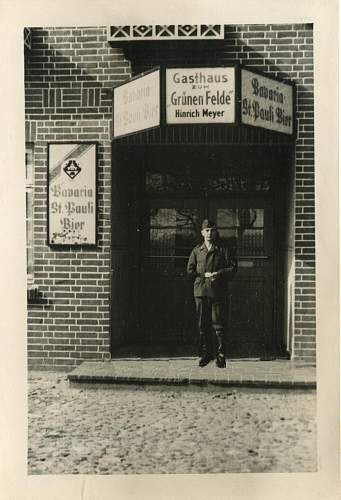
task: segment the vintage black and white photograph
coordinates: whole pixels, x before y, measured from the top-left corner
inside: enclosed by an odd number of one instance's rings
[[[27,271],[28,434],[27,474],[134,474],[294,473],[317,472],[316,384],[315,190],[314,135],[314,23],[240,24],[116,24],[113,18],[111,26],[26,26],[23,34],[25,105]]]
[[[340,452],[339,381],[338,197],[337,158],[337,0],[242,1],[237,5],[219,0],[175,0],[166,3],[105,0],[81,1],[0,0],[2,67],[1,93],[2,129],[0,200],[2,307],[0,318],[2,361],[0,365],[1,436],[0,497],[6,500],[145,500],[209,500],[222,497],[234,500],[332,500],[339,495]]]

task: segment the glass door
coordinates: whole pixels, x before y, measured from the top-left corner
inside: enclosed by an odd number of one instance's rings
[[[264,164],[264,151],[252,155],[244,150],[219,150],[197,149],[193,148],[176,154],[163,155],[157,163],[155,158],[145,170],[139,208],[137,226],[131,226],[131,234],[138,234],[138,248],[132,244],[132,252],[136,248],[138,271],[133,286],[136,291],[136,298],[133,316],[136,320],[136,326],[130,338],[135,344],[154,346],[182,346],[191,345],[196,353],[198,335],[193,294],[193,283],[187,278],[186,269],[190,252],[195,245],[202,242],[201,225],[203,219],[209,217],[217,222],[222,244],[230,246],[238,258],[238,271],[230,283],[226,299],[226,324],[227,355],[231,357],[266,357],[276,353],[274,329],[276,292],[275,286],[274,211],[275,176],[269,160]]]
[[[209,215],[216,221],[222,244],[230,247],[237,256],[238,264],[238,271],[230,283],[226,300],[226,312],[227,320],[226,329],[227,355],[238,357],[266,357],[274,353],[275,349],[273,338],[274,313],[273,308],[274,286],[273,231],[273,212],[271,203],[259,197],[255,199],[249,198],[234,200],[221,199],[209,201]]]
[[[144,228],[144,236],[141,272],[141,280],[142,284],[140,298],[141,333],[144,344],[168,344],[174,347],[178,345],[195,345],[197,340],[195,313],[194,309],[192,283],[188,279],[186,273],[187,261],[192,248],[199,242],[200,228],[202,216],[202,210],[194,200],[154,199],[149,201]]]

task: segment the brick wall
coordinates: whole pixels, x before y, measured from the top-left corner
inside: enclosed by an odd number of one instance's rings
[[[105,28],[79,28],[75,29],[37,28],[32,31],[32,50],[25,60],[26,139],[34,143],[35,172],[34,239],[35,284],[39,290],[39,298],[28,306],[28,357],[30,366],[63,367],[72,366],[85,359],[102,359],[109,356],[110,328],[110,231],[112,91],[114,85],[130,76],[129,64],[118,49],[113,49],[108,46]],[[98,247],[91,249],[75,249],[68,247],[56,250],[47,246],[47,141],[98,141]]]
[[[50,28],[33,30],[32,51],[28,58],[25,71],[27,139],[35,142],[35,179],[36,191],[35,214],[35,279],[42,296],[41,304],[29,305],[28,334],[30,363],[51,366],[73,365],[81,359],[106,357],[109,352],[109,300],[110,232],[110,139],[112,86],[130,77],[131,69],[121,50],[107,45],[105,28]],[[160,63],[171,63],[191,60],[195,64],[206,58],[210,63],[229,63],[237,61],[250,68],[272,76],[295,81],[297,90],[297,137],[295,157],[296,189],[291,224],[295,227],[294,332],[292,343],[292,354],[295,359],[315,360],[315,259],[314,192],[314,117],[313,94],[313,26],[309,24],[281,25],[244,25],[226,26],[224,43],[212,52],[187,50],[185,45],[178,51],[166,44],[146,52],[141,44],[132,54],[132,69],[135,73]],[[63,140],[99,140],[99,246],[91,251],[53,251],[46,244],[46,142]]]

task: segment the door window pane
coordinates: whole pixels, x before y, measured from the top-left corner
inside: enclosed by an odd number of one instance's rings
[[[33,276],[33,248],[31,247],[27,247],[26,251],[27,255],[27,272],[28,276]]]
[[[198,209],[177,209],[176,230],[176,247],[175,254],[178,255],[188,257],[196,242],[197,233],[198,229]]]
[[[228,169],[222,168],[217,168],[209,173],[208,183],[209,193],[221,193],[228,192],[232,193],[253,192],[268,192],[271,188],[271,173],[267,172],[263,169],[252,173],[242,173]],[[239,172],[240,168],[238,168]]]
[[[224,209],[217,209],[217,225],[221,239],[227,244],[235,248],[238,256],[260,256],[265,255],[264,242],[264,209],[252,208],[228,208]]]
[[[175,247],[176,223],[176,210],[165,208],[159,209],[151,210],[150,217],[150,239],[149,254],[155,256],[167,256],[174,255]]]
[[[27,188],[26,195],[26,219],[29,220],[33,220],[33,190],[29,188]]]
[[[25,159],[25,168],[26,184],[28,185],[32,185],[33,183],[33,146],[30,142],[26,144]]]
[[[237,240],[237,228],[238,224],[237,211],[234,209],[227,208],[225,209],[217,209],[217,225],[220,237],[223,242],[229,246],[235,247]]]
[[[184,169],[180,167],[174,171],[170,172],[147,171],[146,176],[146,189],[147,193],[151,194],[174,193],[181,193],[192,192],[194,188],[193,185],[193,180],[188,169]]]
[[[155,265],[156,263],[155,259],[165,262],[170,260],[174,266],[183,266],[191,251],[196,242],[196,238],[198,229],[198,209],[159,208],[150,210],[150,223],[149,246],[147,250],[146,256],[152,258]],[[158,263],[158,266],[162,264]]]

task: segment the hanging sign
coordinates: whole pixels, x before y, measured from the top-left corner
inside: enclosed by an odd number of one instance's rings
[[[49,144],[48,155],[48,207],[49,211],[48,222],[48,243],[52,245],[96,245],[96,172],[97,166],[96,143],[59,143],[57,144]]]
[[[275,131],[288,134],[293,134],[293,86],[252,72],[248,70],[241,69],[241,117],[242,123]]]
[[[117,137],[152,128],[160,125],[160,70],[155,70],[114,88],[113,95],[113,106],[114,110],[113,125],[113,136]]]
[[[166,120],[168,124],[234,123],[235,119],[235,68],[231,67],[220,67],[216,68],[190,68],[166,69]]]

